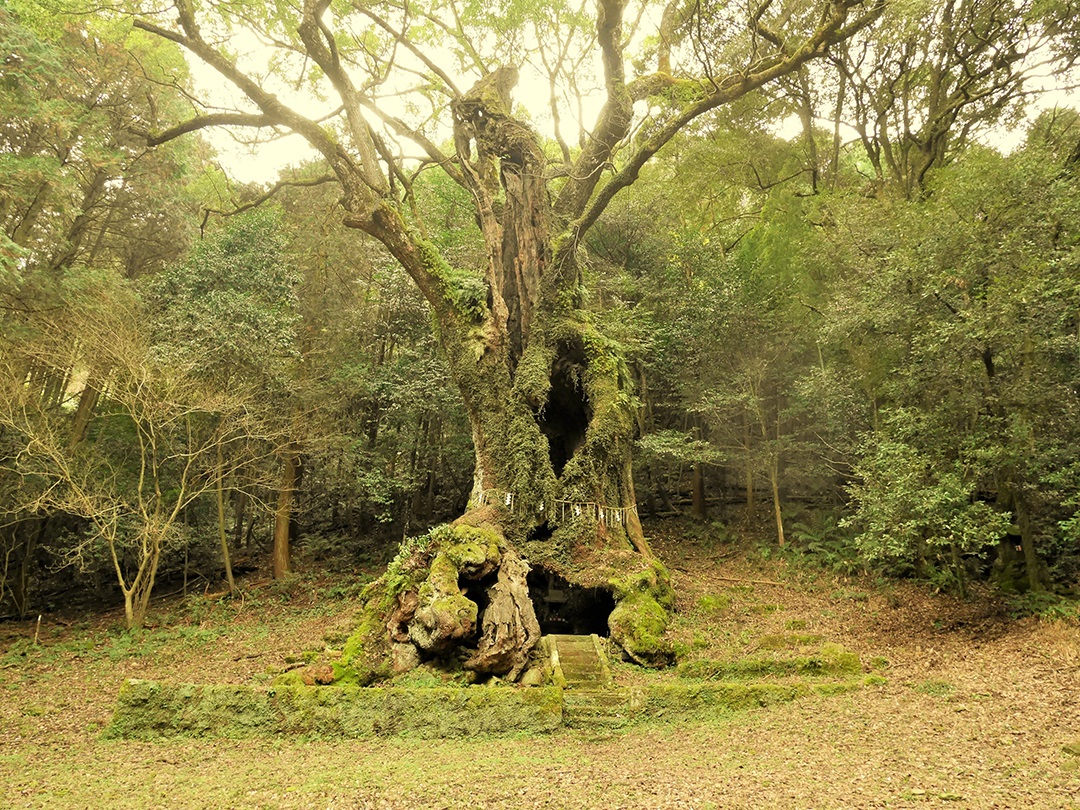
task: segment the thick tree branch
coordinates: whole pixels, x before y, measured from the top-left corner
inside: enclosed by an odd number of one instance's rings
[[[600,46],[605,79],[606,99],[595,128],[570,172],[570,176],[557,198],[554,207],[556,217],[567,223],[581,213],[596,187],[603,167],[610,161],[615,148],[628,132],[632,118],[633,102],[627,89],[623,64],[622,34],[621,29],[625,0],[600,0],[597,19],[597,40]]]
[[[700,96],[709,92],[712,86],[709,82],[697,79],[677,78],[667,73],[658,72],[639,76],[628,83],[627,89],[633,102],[641,101],[673,91],[686,91],[693,96]]]
[[[617,193],[634,182],[644,164],[689,123],[706,112],[742,97],[768,83],[797,69],[807,62],[824,54],[830,45],[842,41],[874,21],[884,10],[884,0],[875,0],[871,8],[854,22],[846,24],[849,8],[863,4],[858,0],[846,0],[833,4],[825,19],[816,32],[798,48],[786,55],[778,54],[760,60],[748,70],[715,83],[711,92],[688,105],[646,140],[630,158],[620,171],[606,183],[584,212],[572,225],[573,242],[577,242],[596,221]]]
[[[387,185],[379,168],[375,146],[371,138],[367,123],[360,111],[361,98],[347,72],[342,66],[335,39],[322,19],[330,4],[330,0],[304,0],[303,15],[298,31],[308,53],[324,72],[343,102],[353,144],[358,152],[362,168],[361,178],[378,196],[386,193]]]
[[[261,110],[269,124],[285,126],[303,137],[327,160],[344,187],[347,198],[354,207],[371,206],[373,195],[368,184],[361,180],[361,171],[341,145],[325,130],[316,123],[291,109],[249,76],[238,69],[235,64],[203,39],[196,21],[190,0],[175,0],[182,32],[170,30],[141,19],[133,20],[134,27],[181,45],[214,69],[236,87]]]
[[[434,246],[410,229],[395,206],[384,200],[377,204],[375,208],[361,216],[346,213],[343,219],[345,225],[362,231],[372,236],[382,243],[413,280],[432,307],[444,337],[455,333],[459,317],[454,311],[452,291],[448,288],[450,271]]]
[[[192,132],[211,127],[222,126],[241,126],[257,128],[272,126],[273,122],[268,116],[259,114],[237,113],[224,113],[224,112],[197,116],[160,133],[153,133],[133,127],[131,131],[145,139],[148,146],[157,146]]]

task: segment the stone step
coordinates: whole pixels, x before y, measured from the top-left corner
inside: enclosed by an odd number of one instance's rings
[[[601,665],[594,662],[579,663],[562,659],[560,660],[565,674],[569,677],[571,671],[580,676],[587,676],[595,678],[603,678],[606,669]]]
[[[572,668],[577,671],[583,671],[603,672],[604,668],[601,662],[591,659],[576,659],[572,657],[568,658],[560,655],[560,662],[565,669]]]
[[[632,718],[629,693],[625,690],[619,689],[564,691],[564,721],[572,727],[586,728],[617,727],[628,723]]]
[[[594,660],[598,658],[595,650],[586,647],[559,645],[560,651],[565,657],[569,658],[587,660]]]
[[[624,689],[594,690],[578,690],[564,695],[564,705],[569,708],[574,708],[582,706],[624,707],[630,703],[630,693]]]
[[[579,671],[593,671],[602,672],[605,668],[602,663],[594,659],[567,657],[560,655],[560,662],[564,668],[572,668]]]
[[[577,691],[591,691],[597,688],[598,682],[602,683],[601,679],[597,678],[570,678],[565,681],[567,688]]]
[[[609,667],[598,637],[593,636],[551,635],[549,641],[553,663],[562,682],[571,689],[601,689],[610,687],[612,683]]]

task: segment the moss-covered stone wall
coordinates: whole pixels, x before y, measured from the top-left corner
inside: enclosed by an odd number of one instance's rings
[[[165,736],[225,737],[230,738],[279,735],[320,736],[351,738],[394,735],[424,738],[443,738],[549,732],[563,725],[561,690],[551,687],[522,689],[500,688],[353,688],[289,685],[262,689],[239,685],[172,685],[142,680],[129,680],[122,686],[113,718],[105,733],[111,737],[143,739]]]
[[[556,686],[523,688],[499,687],[371,688],[314,687],[292,685],[264,688],[235,685],[173,685],[141,680],[128,680],[121,689],[117,708],[104,736],[139,740],[175,736],[238,738],[281,735],[351,738],[402,736],[428,739],[552,732],[567,725],[576,725],[574,714],[595,695],[602,695],[607,711],[618,718],[616,725],[653,718],[705,717],[710,713],[760,708],[813,695],[833,695],[883,683],[883,678],[871,675],[826,682],[779,682],[665,683],[627,689],[610,689],[599,692],[567,692]]]

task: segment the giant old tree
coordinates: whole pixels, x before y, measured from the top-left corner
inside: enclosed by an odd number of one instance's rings
[[[470,417],[476,456],[475,484],[469,511],[453,525],[406,544],[386,575],[368,591],[364,618],[336,675],[362,681],[467,647],[466,669],[516,678],[540,632],[525,582],[530,568],[611,594],[610,633],[633,658],[646,663],[664,660],[663,633],[671,596],[663,568],[653,559],[636,515],[630,464],[635,396],[620,347],[599,331],[584,310],[580,244],[614,197],[634,183],[642,167],[681,129],[818,57],[881,14],[884,0],[746,0],[734,3],[674,0],[668,7],[609,0],[568,5],[381,0],[226,3],[176,0],[168,11],[135,13],[134,26],[178,43],[224,78],[244,101],[232,109],[197,104],[190,121],[149,122],[148,142],[162,143],[202,127],[227,126],[296,133],[317,151],[339,189],[343,223],[381,243],[416,283],[430,305],[439,340]],[[439,251],[412,190],[418,174],[439,171],[468,194],[477,227],[475,265],[457,266]],[[555,135],[542,139],[512,95],[520,79],[537,73]],[[253,31],[274,60],[243,57],[247,34]],[[321,114],[302,114],[302,88],[325,99]],[[575,118],[584,127],[576,144],[565,136]]]

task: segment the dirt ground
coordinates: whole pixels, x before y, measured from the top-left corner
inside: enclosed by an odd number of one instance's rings
[[[719,644],[752,652],[756,639],[779,628],[797,626],[847,646],[889,680],[884,686],[764,708],[600,733],[568,730],[551,736],[435,741],[392,739],[349,741],[330,739],[176,740],[148,743],[102,739],[120,683],[130,677],[175,681],[260,683],[348,625],[354,592],[308,576],[279,583],[248,581],[243,599],[171,598],[156,604],[155,626],[134,637],[118,632],[119,613],[44,617],[39,629],[35,622],[0,624],[0,808],[837,808],[1080,808],[1080,754],[1080,706],[1080,629],[1073,624],[1011,619],[1000,604],[983,595],[966,602],[908,585],[839,578],[658,532],[654,544],[673,570],[680,598],[673,637],[706,650]],[[620,665],[619,678],[654,677]]]

